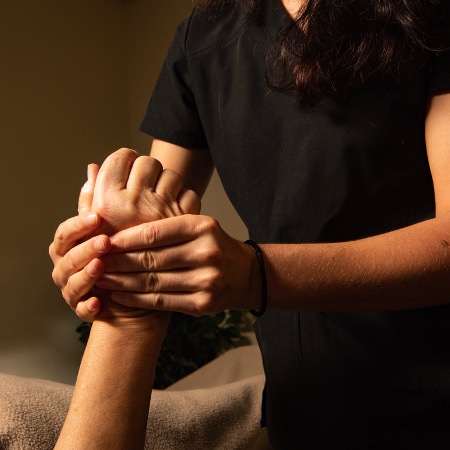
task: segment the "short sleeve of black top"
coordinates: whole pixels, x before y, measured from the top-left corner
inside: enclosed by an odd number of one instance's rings
[[[429,96],[450,90],[450,65],[448,53],[437,59],[432,69],[425,69],[400,86],[390,82],[368,86],[345,98],[328,96],[309,106],[297,98],[270,90],[265,81],[267,45],[287,17],[278,0],[259,0],[259,14],[250,16],[232,9],[213,14],[195,13],[180,25],[166,60],[141,129],[157,138],[182,146],[209,149],[228,195],[249,230],[251,238],[259,242],[282,243],[336,242],[364,238],[417,223],[434,216],[434,192],[425,149],[424,122]],[[266,411],[269,434],[274,448],[335,449],[344,445],[348,449],[409,448],[450,448],[450,306],[411,311],[380,313],[311,313],[269,310],[255,325],[263,357],[267,381]]]

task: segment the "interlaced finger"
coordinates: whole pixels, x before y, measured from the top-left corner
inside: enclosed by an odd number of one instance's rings
[[[69,277],[66,285],[62,290],[63,297],[72,309],[75,310],[79,301],[85,297],[91,290],[96,283],[103,275],[103,263],[98,259],[94,259],[85,267],[83,269]]]
[[[62,258],[58,261],[53,272],[53,278],[56,284],[61,288],[65,287],[68,282],[69,278],[84,268],[88,263],[94,259],[104,255],[110,249],[110,241],[108,237],[104,235],[94,237],[85,242],[78,245],[73,248]]]
[[[96,284],[98,287],[112,291],[150,292],[188,292],[200,289],[208,289],[208,282],[207,277],[197,272],[194,278],[188,270],[181,270],[179,271],[151,272],[125,273],[104,274],[102,278]]]
[[[184,243],[195,239],[202,233],[214,232],[215,228],[219,227],[216,221],[210,217],[190,215],[183,215],[146,223],[132,227],[117,233],[110,238],[112,244],[111,253],[137,250],[149,248],[150,249]]]
[[[214,307],[214,300],[209,293],[187,293],[169,292],[147,293],[123,292],[112,292],[112,300],[122,305],[134,308],[146,309],[150,309],[180,312],[194,316],[199,316],[213,314],[217,312]]]
[[[175,245],[167,247],[161,247],[153,249],[123,253],[109,253],[101,258],[105,266],[105,272],[109,273],[124,272],[137,272],[158,271],[177,270],[187,268],[196,265],[204,264],[205,260],[212,260],[206,253],[205,249],[200,247],[193,242],[189,242],[183,245]]]
[[[76,216],[71,218],[60,224],[56,232],[52,243],[49,250],[50,255],[54,263],[72,249],[77,243],[80,240],[90,233],[100,224],[101,220],[97,213],[90,213],[80,216]]]

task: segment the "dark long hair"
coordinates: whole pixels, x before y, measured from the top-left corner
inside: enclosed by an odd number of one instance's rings
[[[295,20],[288,21],[279,32],[278,37],[268,49],[266,80],[273,89],[301,95],[306,99],[315,100],[323,94],[346,93],[368,82],[379,81],[388,78],[401,82],[429,63],[433,57],[449,47],[450,11],[450,0],[306,0]],[[231,5],[252,12],[257,11],[256,0],[198,0],[198,8],[219,8]]]

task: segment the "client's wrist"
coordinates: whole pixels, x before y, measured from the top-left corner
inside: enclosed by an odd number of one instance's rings
[[[162,341],[165,335],[170,319],[170,312],[161,311],[135,310],[131,310],[124,314],[110,314],[100,314],[93,323],[93,327],[97,328],[103,332],[108,332],[112,330],[115,334],[123,337],[124,339],[131,335],[135,339],[141,336],[148,338],[158,338]]]
[[[101,304],[101,309],[94,322],[100,322],[115,327],[123,332],[138,333],[142,331],[146,334],[149,332],[161,333],[165,333],[170,319],[170,313],[165,311],[147,310],[127,307],[119,304],[111,300],[109,292],[100,290],[98,297],[100,298]]]

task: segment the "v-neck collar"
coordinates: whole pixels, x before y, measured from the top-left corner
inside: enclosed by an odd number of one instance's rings
[[[278,32],[282,26],[292,20],[292,19],[284,7],[280,0],[258,0],[257,3],[260,14],[264,24],[271,38],[276,38]]]

